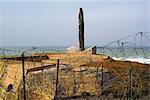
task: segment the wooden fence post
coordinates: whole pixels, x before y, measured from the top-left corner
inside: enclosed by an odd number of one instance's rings
[[[57,69],[56,82],[56,88],[54,100],[58,100],[58,94],[59,96],[58,90],[59,86],[58,88],[59,78],[59,59],[57,59]]]
[[[25,80],[25,70],[24,57],[24,51],[22,54],[22,72],[23,84],[23,96],[24,100],[26,100],[26,93]]]

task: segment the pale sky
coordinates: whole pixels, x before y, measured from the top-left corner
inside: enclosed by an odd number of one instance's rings
[[[83,8],[84,15],[85,29],[85,46],[89,46],[93,45],[102,46],[114,40],[139,32],[150,32],[150,1],[148,0],[92,0],[94,1],[89,0],[85,1],[86,0],[59,0],[55,1],[49,0],[44,1],[36,0],[31,1],[27,0],[28,1],[20,0],[0,0],[0,47],[33,46],[77,46],[78,26],[78,17],[79,7]]]

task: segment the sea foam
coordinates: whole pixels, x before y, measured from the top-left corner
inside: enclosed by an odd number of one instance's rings
[[[145,64],[150,64],[150,58],[138,57],[131,57],[127,58],[119,57],[111,57],[115,60],[121,60],[126,61],[137,62]]]

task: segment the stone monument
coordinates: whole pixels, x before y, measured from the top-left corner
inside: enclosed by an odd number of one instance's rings
[[[84,17],[82,8],[81,7],[79,11],[78,22],[78,49],[79,51],[83,51],[83,53],[90,54],[96,54],[96,46],[94,46],[85,50],[84,43]]]
[[[84,49],[84,17],[82,8],[80,8],[78,19],[78,47],[79,51],[84,51],[85,47]]]

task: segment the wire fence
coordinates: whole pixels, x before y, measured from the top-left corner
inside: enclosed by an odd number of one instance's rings
[[[55,52],[51,53],[51,49],[47,48],[37,48],[37,47],[22,49],[7,49],[1,48],[0,51],[0,98],[3,100],[53,100],[51,99],[60,100],[73,100],[84,99],[97,100],[101,99],[103,100],[107,99],[116,100],[124,100],[128,99],[133,100],[140,99],[145,100],[149,100],[149,71],[150,73],[149,65],[150,49],[148,48],[150,44],[150,36],[148,32],[139,32],[139,33],[117,40],[110,43],[102,47],[97,48],[99,55],[88,54],[78,53],[73,53]],[[130,62],[126,60],[131,60],[131,58],[135,58],[139,60],[139,57],[142,58],[144,64],[139,63],[135,62]]]
[[[142,57],[140,58],[145,58],[149,59],[150,55],[150,32],[138,32],[138,33],[131,35],[128,36],[114,41],[107,44],[101,47],[96,47],[98,48],[98,52],[101,54],[105,54],[115,58],[122,58],[122,60],[123,60],[130,57],[132,58],[136,57],[134,58]]]

